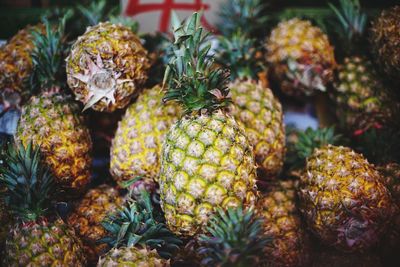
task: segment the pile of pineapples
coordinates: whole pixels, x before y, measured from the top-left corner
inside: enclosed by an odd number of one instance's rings
[[[108,13],[106,0],[98,0],[87,7],[82,6],[45,16],[39,24],[22,30],[0,49],[0,89],[3,108],[20,108],[21,114],[15,136],[0,143],[0,266],[274,266],[278,267],[327,266],[398,266],[400,241],[400,130],[397,117],[399,113],[400,41],[400,5],[384,11],[370,24],[357,0],[340,0],[338,6],[329,4],[336,19],[329,18],[326,25],[334,25],[338,33],[329,35],[311,21],[303,18],[291,18],[277,23],[263,15],[268,9],[263,0],[228,0],[220,9],[219,35],[208,33],[201,25],[201,13],[195,13],[184,21],[172,14],[172,36],[138,35],[135,21]],[[316,103],[336,115],[331,127],[302,131],[284,125],[283,112],[287,98],[302,103]],[[109,173],[93,173],[92,169],[99,161],[95,152],[100,142],[109,149]],[[91,126],[102,118],[110,118],[109,113],[122,114],[114,131],[109,122],[101,125],[114,136],[100,136]],[[89,27],[78,34],[71,29],[71,21]]]

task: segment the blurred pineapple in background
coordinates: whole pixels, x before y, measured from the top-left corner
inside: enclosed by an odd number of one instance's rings
[[[310,21],[294,18],[289,20],[280,22],[272,31],[266,42],[265,46],[267,51],[266,60],[270,65],[273,76],[279,84],[282,91],[286,94],[292,96],[306,96],[314,94],[316,90],[327,91],[327,86],[333,79],[333,73],[336,66],[334,55],[334,50],[328,39],[327,35],[323,33],[321,29],[312,25]]]
[[[351,133],[356,133],[360,131],[364,131],[370,128],[385,125],[390,125],[395,118],[395,114],[400,111],[400,105],[394,101],[388,88],[384,86],[376,72],[373,64],[366,55],[365,43],[365,30],[367,22],[367,15],[362,11],[358,0],[341,0],[339,8],[330,4],[331,9],[335,12],[336,16],[341,28],[340,35],[343,47],[344,58],[340,59],[340,63],[338,69],[338,75],[333,87],[334,90],[330,94],[336,105],[336,109],[337,117],[343,129],[347,129]]]
[[[112,142],[111,153],[110,171],[115,181],[121,186],[126,182],[137,176],[141,176],[150,183],[157,181],[160,169],[161,148],[166,134],[173,123],[177,121],[181,114],[181,108],[175,103],[164,104],[162,100],[163,94],[160,85],[153,88],[144,90],[135,103],[128,108],[125,115],[119,125]]]
[[[107,235],[107,231],[102,227],[101,223],[109,214],[117,211],[124,203],[124,198],[118,191],[118,190],[108,185],[101,185],[92,189],[91,189],[84,195],[82,199],[77,202],[73,210],[69,215],[67,219],[67,223],[74,228],[77,234],[83,240],[83,249],[90,263],[94,263],[97,262],[98,257],[108,250],[108,246],[98,242]]]
[[[77,196],[84,192],[90,181],[91,165],[91,140],[89,132],[80,113],[80,107],[63,91],[65,87],[64,58],[66,46],[64,36],[64,29],[68,14],[59,22],[58,27],[52,25],[48,20],[44,19],[46,29],[44,33],[38,31],[33,32],[35,48],[31,54],[34,61],[33,72],[31,78],[31,87],[35,90],[39,91],[39,95],[33,95],[23,108],[15,137],[18,142],[27,145],[31,142],[40,146],[44,161],[56,177],[57,189],[61,192],[57,195],[62,199]]]
[[[231,81],[228,85],[231,93],[232,103],[230,107],[230,112],[238,122],[242,124],[248,138],[253,146],[256,162],[259,170],[264,175],[258,176],[267,179],[275,178],[280,172],[283,164],[283,160],[285,152],[285,134],[283,124],[283,114],[281,104],[269,88],[264,86],[257,78],[258,74],[262,72],[264,68],[256,55],[262,50],[257,44],[256,40],[251,38],[250,34],[265,21],[265,17],[254,18],[251,25],[240,25],[241,20],[237,17],[246,17],[246,11],[262,10],[263,4],[259,1],[231,1],[221,7],[221,15],[222,21],[226,22],[226,26],[221,23],[221,31],[229,33],[229,35],[220,37],[218,51],[216,58],[218,64],[230,70]],[[226,10],[236,10],[236,16],[227,16]],[[236,24],[236,31],[232,30]]]
[[[106,111],[111,112],[117,109],[121,109],[127,106],[133,95],[138,94],[142,85],[147,80],[147,71],[149,67],[147,56],[147,52],[143,47],[138,37],[127,27],[117,24],[113,24],[109,22],[105,22],[87,28],[86,32],[72,45],[72,49],[67,59],[67,81],[69,86],[74,93],[77,100],[81,101],[85,105],[84,110],[91,108],[98,111]]]
[[[399,44],[400,40],[400,6],[398,5],[382,11],[380,15],[373,21],[370,33],[370,41],[373,53],[376,61],[383,70],[395,85],[394,90],[399,91],[398,85],[400,85],[399,79],[400,73],[400,48]]]

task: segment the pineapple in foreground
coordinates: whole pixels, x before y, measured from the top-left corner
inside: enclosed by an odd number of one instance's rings
[[[331,95],[336,105],[337,116],[343,127],[348,128],[354,132],[358,130],[364,131],[377,125],[382,125],[389,124],[394,117],[396,110],[400,110],[399,106],[390,96],[388,90],[379,79],[372,62],[359,51],[363,52],[363,38],[367,21],[367,17],[365,13],[361,11],[359,2],[351,0],[341,0],[340,7],[330,6],[337,15],[342,31],[343,46],[347,48],[344,59],[338,67],[338,74]]]
[[[272,240],[270,245],[264,247],[264,255],[268,266],[286,267],[309,266],[311,257],[311,249],[308,236],[302,223],[300,215],[297,206],[297,195],[298,185],[296,181],[290,180],[277,181],[273,184],[268,186],[267,192],[264,192],[257,203],[257,209],[258,215],[264,219],[263,224],[263,229],[264,235],[269,236]]]
[[[125,115],[119,125],[111,146],[111,153],[110,171],[115,181],[119,184],[126,182],[137,176],[141,176],[149,182],[158,179],[160,168],[160,161],[162,144],[166,134],[172,124],[175,123],[180,116],[181,111],[179,106],[174,103],[163,104],[162,99],[163,95],[160,86],[155,86],[154,88],[146,90],[140,95],[136,102],[131,105],[127,110]]]
[[[310,229],[318,237],[326,244],[345,251],[364,251],[377,243],[389,226],[396,210],[390,194],[376,169],[361,155],[346,147],[328,145],[314,150],[307,160],[305,172],[301,177],[299,196],[300,196],[300,209]]]
[[[251,144],[253,145],[255,157],[259,170],[263,173],[262,177],[268,178],[272,178],[278,175],[282,168],[285,151],[285,135],[283,123],[283,114],[281,104],[269,88],[263,86],[261,82],[256,80],[257,74],[261,69],[256,58],[257,49],[255,47],[255,40],[251,39],[239,32],[229,37],[221,37],[219,49],[220,53],[217,57],[218,63],[231,70],[231,81],[228,86],[230,90],[232,99],[232,104],[230,107],[230,112],[245,130]]]
[[[399,84],[398,79],[400,72],[400,48],[399,44],[400,40],[400,6],[398,5],[385,10],[373,21],[370,33],[370,39],[372,50],[376,60],[383,69],[396,84]]]
[[[100,225],[107,215],[114,212],[123,205],[124,197],[119,194],[118,190],[108,185],[101,185],[88,191],[76,206],[67,219],[67,223],[74,228],[78,236],[82,239],[84,246],[83,248],[89,262],[94,263],[97,261],[98,257],[107,251],[107,245],[98,243],[98,241],[105,237],[107,235],[107,231]]]
[[[83,122],[83,118],[80,114],[78,105],[71,98],[61,91],[64,84],[62,79],[63,69],[63,55],[65,44],[63,39],[65,18],[60,23],[58,28],[52,27],[49,22],[45,19],[46,33],[34,32],[35,49],[32,54],[34,61],[34,70],[31,78],[33,87],[37,87],[42,92],[38,95],[31,97],[28,103],[23,107],[21,116],[15,136],[16,140],[26,146],[31,142],[40,146],[44,162],[48,165],[55,176],[56,182],[60,191],[66,192],[67,195],[59,194],[60,198],[73,197],[84,191],[86,186],[90,181],[91,158],[90,153],[92,144],[89,132]]]
[[[254,210],[250,209],[244,210],[240,207],[236,208],[230,208],[226,211],[218,209],[216,214],[211,218],[207,227],[207,234],[199,236],[200,248],[197,250],[199,255],[203,257],[202,262],[202,266],[262,266],[263,262],[268,256],[263,254],[263,249],[270,244],[271,239],[263,234],[262,227],[263,222],[261,218],[256,217]]]
[[[167,134],[163,145],[160,178],[160,190],[161,206],[165,214],[167,225],[172,232],[185,236],[192,236],[203,231],[203,227],[207,222],[209,216],[219,207],[223,208],[253,205],[256,199],[256,171],[253,151],[243,128],[227,113],[223,109],[228,106],[230,102],[228,97],[229,91],[226,87],[227,74],[223,69],[214,68],[211,59],[207,58],[210,48],[210,43],[204,43],[205,34],[200,26],[200,16],[195,12],[192,17],[181,25],[177,16],[173,15],[174,47],[174,54],[167,68],[164,83],[167,88],[165,100],[176,100],[184,106],[186,115],[173,125]]]
[[[16,222],[12,227],[7,237],[3,262],[4,266],[86,266],[86,260],[82,250],[82,245],[80,241],[76,236],[73,229],[69,227],[59,218],[47,217],[51,205],[50,201],[54,186],[54,179],[50,171],[41,164],[40,151],[38,147],[34,147],[30,143],[27,147],[10,145],[7,155],[6,164],[0,168],[0,184],[7,187],[7,202],[8,206],[16,218]]]
[[[333,48],[329,42],[327,35],[323,33],[321,29],[312,25],[310,21],[294,18],[287,21],[280,22],[272,31],[266,43],[266,48],[267,52],[266,59],[271,66],[272,72],[275,78],[279,83],[282,91],[286,94],[292,96],[298,96],[311,95],[317,90],[326,91],[327,86],[333,79],[333,72],[336,65]]]
[[[169,231],[163,223],[157,221],[157,217],[151,203],[150,196],[146,191],[142,191],[140,199],[135,201],[129,201],[115,214],[107,217],[103,223],[103,227],[108,231],[108,235],[102,241],[107,243],[113,247],[110,251],[99,259],[97,266],[170,266],[169,260],[176,251],[182,242],[173,234]]]
[[[92,27],[88,27],[84,35],[80,36],[73,45],[67,60],[67,64],[66,68],[68,85],[74,93],[77,100],[81,101],[85,105],[84,110],[91,108],[98,111],[106,111],[111,112],[117,109],[121,109],[127,106],[132,96],[138,93],[141,86],[147,78],[147,70],[149,67],[146,50],[142,46],[138,37],[127,27],[120,25],[116,25],[109,22],[104,22]]]
[[[19,92],[24,97],[29,96],[27,88],[29,78],[33,69],[33,65],[31,55],[31,53],[35,46],[33,40],[32,31],[43,32],[44,28],[42,24],[40,24],[33,26],[28,26],[21,30],[8,41],[4,46],[0,47],[0,86],[1,90],[10,90]]]

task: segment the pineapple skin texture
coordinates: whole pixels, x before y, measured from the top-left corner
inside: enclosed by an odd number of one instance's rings
[[[392,101],[386,90],[377,78],[373,68],[372,62],[364,58],[356,56],[344,58],[344,63],[338,66],[338,78],[334,86],[335,90],[331,95],[337,107],[337,116],[343,126],[348,127],[353,131],[360,129],[367,129],[372,127],[377,124],[386,125],[391,121],[395,114],[396,110],[400,110],[399,105]]]
[[[67,193],[59,196],[65,198],[74,197],[81,194],[86,189],[86,185],[90,182],[91,157],[90,155],[92,144],[89,132],[83,122],[83,117],[80,115],[79,106],[65,95],[45,93],[39,96],[33,96],[25,106],[23,106],[22,112],[15,136],[16,140],[26,146],[31,142],[42,147],[40,149],[45,161],[55,176],[55,180],[60,190]]]
[[[139,97],[136,102],[129,106],[122,120],[120,121],[111,146],[111,156],[110,171],[115,181],[120,184],[137,176],[141,176],[148,181],[158,180],[160,168],[160,161],[162,144],[168,131],[172,124],[176,122],[180,116],[181,110],[177,104],[172,102],[164,104],[162,102],[163,95],[162,95],[160,86],[156,86],[149,90],[145,90]]]
[[[111,249],[108,253],[99,259],[97,266],[100,267],[169,267],[170,265],[169,260],[164,259],[159,256],[156,250],[149,250],[145,248],[129,247],[124,247],[120,248],[115,248]]]
[[[376,18],[370,29],[370,40],[374,57],[378,63],[383,69],[393,80],[397,84],[399,84],[398,79],[400,72],[400,23],[399,25],[400,17],[400,6],[398,5],[389,9],[382,11],[381,15]]]
[[[34,26],[28,26],[20,31],[10,39],[10,40],[7,44],[0,48],[0,88],[4,89],[8,88],[23,93],[28,79],[32,71],[32,64],[31,53],[34,48],[33,39],[32,35],[29,33],[33,30],[44,29],[42,23]]]
[[[280,22],[272,31],[266,43],[266,48],[267,52],[266,57],[267,62],[271,64],[273,76],[277,79],[281,86],[281,90],[286,94],[292,96],[301,96],[313,94],[315,89],[309,86],[305,86],[287,77],[289,69],[287,60],[294,60],[297,64],[304,65],[306,68],[315,65],[314,69],[319,73],[320,81],[324,87],[333,80],[333,72],[336,65],[333,48],[330,44],[327,35],[322,32],[320,28],[313,26],[310,21],[302,20],[294,18],[287,21]],[[299,75],[304,76],[305,69],[298,69]]]
[[[138,93],[140,86],[147,80],[147,71],[149,68],[149,61],[147,57],[147,52],[142,46],[138,37],[126,27],[119,25],[115,25],[108,22],[91,27],[88,27],[86,31],[73,45],[70,54],[66,59],[67,63],[66,69],[68,85],[75,94],[77,100],[81,101],[86,105],[90,99],[91,94],[112,89],[110,98],[103,97],[92,106],[93,110],[111,112],[117,109],[121,109],[127,106],[133,95]],[[90,62],[94,63],[100,70],[91,70]],[[80,75],[86,76],[87,82],[82,82],[82,76],[79,80]]]
[[[292,180],[278,181],[270,186],[267,192],[261,196],[257,203],[257,215],[264,219],[263,229],[265,235],[272,237],[272,244],[265,247],[264,251],[266,260],[265,261],[266,266],[283,267],[309,266],[310,262],[311,249],[308,236],[302,224],[300,214],[296,205],[298,184]]]
[[[244,131],[232,117],[221,111],[191,117],[187,115],[173,125],[168,133],[163,147],[160,177],[160,192],[161,206],[165,214],[167,225],[171,231],[180,236],[191,236],[204,232],[203,226],[207,223],[209,215],[213,214],[217,207],[227,208],[242,205],[254,205],[256,200],[256,169],[252,147],[247,138]]]
[[[261,84],[251,80],[243,81],[237,80],[229,85],[232,97],[231,113],[238,122],[241,123],[251,144],[253,145],[256,162],[259,170],[263,172],[262,177],[271,178],[276,177],[282,169],[285,152],[285,130],[283,124],[283,116],[281,104],[278,99],[274,97],[272,91]]]
[[[36,222],[27,222],[24,224],[16,225],[10,232],[6,242],[5,255],[3,262],[4,266],[86,266],[86,259],[82,249],[82,245],[80,240],[76,236],[73,229],[68,227],[61,219],[57,219],[54,223],[49,223],[45,220]]]
[[[107,236],[107,232],[101,224],[107,215],[118,210],[122,205],[125,199],[119,195],[118,190],[108,185],[100,185],[99,187],[89,190],[71,213],[67,219],[67,224],[74,228],[76,233],[83,240],[83,250],[87,256],[89,263],[96,263],[99,256],[108,250],[108,244],[98,244],[97,241]]]
[[[396,210],[391,195],[383,183],[380,176],[373,166],[360,154],[354,152],[349,148],[329,145],[317,150],[307,160],[306,172],[301,177],[301,184],[299,193],[300,199],[300,209],[310,229],[326,244],[347,252],[364,251],[377,243],[389,226]]]

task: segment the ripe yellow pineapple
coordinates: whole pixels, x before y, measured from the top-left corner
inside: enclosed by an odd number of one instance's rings
[[[292,96],[298,96],[311,95],[317,90],[326,91],[327,84],[333,80],[333,71],[336,65],[332,46],[330,44],[327,35],[323,33],[321,29],[312,25],[310,21],[294,18],[287,21],[280,22],[277,27],[273,29],[267,41],[266,46],[267,53],[266,60],[271,66],[274,76],[280,84],[282,92]]]
[[[214,68],[206,57],[211,45],[204,43],[205,35],[200,25],[200,16],[196,13],[182,25],[174,14],[173,25],[175,39],[173,50],[182,52],[174,54],[167,68],[165,78],[165,85],[168,89],[164,100],[176,100],[185,106],[186,115],[173,125],[167,134],[162,153],[160,180],[160,190],[161,206],[165,214],[167,225],[171,231],[179,235],[192,236],[202,231],[203,226],[207,223],[210,214],[213,214],[218,206],[225,209],[229,207],[254,204],[256,197],[256,173],[253,150],[244,131],[233,117],[222,110],[229,104],[229,91],[226,86],[227,76],[225,71]],[[202,43],[206,46],[203,50],[199,48]]]
[[[301,178],[301,184],[299,193],[301,210],[311,230],[325,243],[345,251],[360,251],[365,250],[377,243],[387,229],[395,212],[395,206],[388,190],[383,183],[380,176],[373,166],[361,155],[346,147],[328,145],[315,150],[307,160],[306,171]]]
[[[178,105],[173,103],[163,104],[162,101],[163,94],[159,86],[155,86],[154,88],[144,91],[139,97],[127,110],[125,115],[119,125],[112,142],[111,153],[110,171],[114,179],[119,184],[132,179],[140,175],[150,182],[158,178],[160,166],[161,148],[166,134],[170,127],[180,116],[181,111]]]
[[[82,250],[82,243],[76,236],[74,230],[67,225],[59,218],[55,218],[51,216],[52,196],[54,192],[54,178],[49,170],[42,164],[39,147],[33,147],[31,143],[27,147],[11,145],[8,150],[5,166],[0,168],[1,175],[0,180],[0,186],[7,186],[7,203],[15,218],[15,222],[12,226],[7,237],[2,262],[3,266],[86,266],[86,261],[85,256]]]
[[[92,108],[98,111],[112,111],[123,108],[128,104],[133,94],[137,94],[141,86],[147,78],[147,70],[149,67],[147,56],[147,52],[142,46],[138,37],[127,27],[106,22],[92,27],[88,27],[84,35],[80,36],[74,44],[68,57],[66,70],[68,79],[68,84],[75,95],[76,99],[84,103],[84,109]]]
[[[124,199],[115,188],[107,185],[100,185],[99,187],[89,190],[76,206],[67,219],[67,223],[74,228],[78,236],[83,240],[84,246],[83,248],[87,257],[89,262],[93,263],[97,261],[98,256],[107,251],[108,247],[107,244],[95,243],[106,236],[107,232],[101,224],[102,222],[108,214],[116,211],[123,203]]]
[[[33,30],[40,31],[44,30],[42,23],[34,26],[28,26],[21,30],[8,41],[7,44],[0,48],[0,86],[1,90],[10,89],[18,92],[23,95],[26,93],[25,89],[28,84],[27,80],[31,74],[33,67],[32,62],[31,53],[34,48],[33,37],[31,33]]]
[[[124,247],[120,248],[114,248],[107,253],[107,254],[100,258],[97,264],[98,267],[121,266],[129,266],[136,267],[134,266],[168,267],[170,266],[169,260],[164,259],[159,256],[155,250],[150,250],[145,248],[129,247]]]
[[[83,118],[80,114],[79,107],[70,97],[63,93],[57,93],[65,86],[63,77],[64,71],[64,62],[63,58],[66,45],[64,36],[65,18],[56,27],[52,27],[48,21],[43,21],[46,26],[46,33],[36,32],[34,42],[35,48],[31,56],[35,58],[32,78],[32,89],[37,89],[41,92],[36,96],[32,96],[26,105],[22,107],[22,112],[15,136],[16,140],[26,146],[29,142],[39,145],[45,162],[54,174],[60,191],[65,191],[67,194],[58,194],[61,199],[79,194],[85,190],[85,186],[90,182],[91,157],[90,158],[91,140],[89,132],[83,122]]]
[[[264,234],[272,239],[272,244],[264,248],[265,261],[267,266],[286,267],[308,266],[311,258],[311,249],[307,234],[301,221],[300,214],[296,205],[298,184],[292,180],[278,181],[275,184],[268,186],[268,191],[261,196],[257,204],[258,215],[264,219],[263,224],[263,228]]]
[[[283,159],[285,152],[285,134],[283,124],[283,114],[281,104],[269,88],[264,86],[261,81],[257,81],[256,76],[262,70],[258,61],[255,40],[251,39],[239,32],[238,32],[229,37],[221,37],[219,51],[217,58],[218,63],[231,70],[231,82],[228,86],[231,92],[232,104],[230,107],[230,112],[234,117],[243,127],[250,142],[253,146],[257,166],[263,178],[270,179],[276,177],[281,170],[283,163]]]

